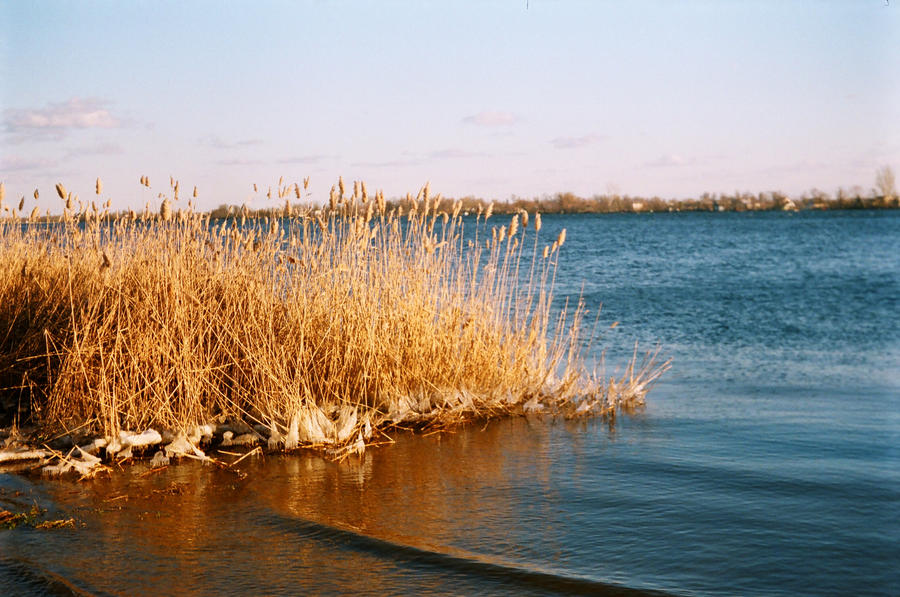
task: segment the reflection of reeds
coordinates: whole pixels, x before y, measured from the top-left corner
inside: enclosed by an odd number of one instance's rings
[[[85,207],[54,225],[20,221],[0,223],[0,378],[4,392],[29,398],[33,417],[45,430],[78,430],[112,436],[124,429],[158,428],[187,432],[198,424],[239,420],[267,428],[271,446],[313,445],[360,446],[379,430],[394,426],[436,426],[536,409],[576,413],[585,404],[603,415],[642,400],[647,385],[663,371],[653,361],[615,381],[592,375],[583,366],[579,341],[582,310],[551,314],[557,250],[565,241],[564,231],[550,252],[537,253],[540,217],[534,217],[531,255],[525,253],[527,217],[485,231],[490,210],[476,219],[474,241],[464,241],[460,210],[439,214],[440,195],[430,201],[427,186],[404,212],[389,210],[379,192],[371,202],[364,185],[348,195],[341,179],[327,209],[273,210],[273,217],[243,223],[244,217],[215,222],[189,208],[176,211],[167,197],[156,215],[150,209],[111,221],[107,212]],[[56,191],[71,210],[72,197],[60,183]],[[518,278],[523,255],[529,272],[527,280]]]

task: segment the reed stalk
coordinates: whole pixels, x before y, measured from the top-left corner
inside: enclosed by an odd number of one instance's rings
[[[111,220],[107,210],[83,208],[73,213],[72,196],[61,183],[55,189],[67,205],[67,217],[56,223],[38,222],[36,207],[29,221],[0,221],[0,392],[8,417],[12,403],[48,435],[78,429],[84,434],[113,438],[123,430],[161,429],[189,434],[203,424],[238,423],[265,427],[272,447],[321,446],[344,448],[370,441],[374,434],[398,427],[443,427],[474,420],[541,410],[569,415],[589,411],[606,417],[642,402],[648,387],[668,365],[652,358],[613,380],[597,373],[584,360],[587,348],[580,337],[584,306],[558,313],[551,309],[558,256],[566,235],[562,232],[550,251],[539,252],[540,214],[529,229],[527,212],[496,230],[488,249],[477,238],[492,236],[485,231],[465,231],[466,225],[486,229],[491,207],[473,223],[458,212],[438,214],[440,195],[431,203],[427,184],[404,217],[387,207],[380,191],[371,202],[364,184],[348,195],[341,178],[326,207],[285,208],[267,220],[246,219],[246,213],[216,222],[190,208],[174,213],[167,198],[158,209]],[[531,251],[522,251],[529,235]]]

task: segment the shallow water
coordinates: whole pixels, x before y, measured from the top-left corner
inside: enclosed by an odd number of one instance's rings
[[[0,475],[1,500],[50,505],[55,516],[76,518],[76,528],[45,531],[24,528],[0,532],[0,593],[191,594],[229,593],[278,594],[364,593],[509,594],[662,592],[683,595],[900,594],[900,217],[896,212],[830,212],[791,214],[665,214],[544,217],[545,239],[568,228],[557,287],[563,298],[582,292],[591,310],[603,301],[599,326],[611,369],[636,339],[648,347],[659,341],[675,364],[650,394],[645,411],[621,418],[615,424],[517,419],[431,436],[397,435],[395,443],[338,464],[309,453],[245,461],[246,478],[191,462],[145,477],[141,464],[109,478],[83,483]]]

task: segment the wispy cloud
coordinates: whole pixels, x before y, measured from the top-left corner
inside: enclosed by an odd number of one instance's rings
[[[328,158],[329,156],[316,154],[318,155],[299,156],[295,157],[285,158],[277,160],[277,164],[313,164],[318,163]]]
[[[462,119],[462,123],[479,126],[488,127],[495,127],[510,126],[519,122],[520,118],[513,114],[508,112],[496,111],[484,111],[479,113],[467,116]]]
[[[644,163],[644,166],[649,167],[666,167],[683,166],[692,163],[692,160],[689,160],[677,154],[666,154],[656,159]]]
[[[430,159],[457,159],[479,157],[484,157],[485,154],[478,152],[474,152],[457,149],[444,149],[431,152],[426,156]]]
[[[402,159],[398,160],[390,160],[378,162],[356,162],[350,165],[354,167],[369,168],[397,168],[417,166],[421,164],[421,160],[415,159]]]
[[[260,160],[256,159],[236,158],[231,159],[225,159],[216,161],[216,164],[224,166],[235,166],[258,165],[265,163]]]
[[[472,158],[485,157],[487,154],[454,148],[446,148],[423,153],[404,152],[402,158],[398,159],[375,162],[356,162],[350,165],[356,167],[379,168],[398,168],[420,166],[434,161],[466,159]]]
[[[836,165],[825,161],[808,159],[802,159],[791,163],[773,165],[757,169],[757,173],[764,176],[803,174],[811,172],[818,172],[829,171],[835,169]],[[874,177],[874,165],[872,171]]]
[[[254,138],[235,141],[227,141],[216,135],[209,135],[199,139],[199,143],[202,145],[218,149],[231,149],[250,146],[259,145],[263,143],[263,140]]]
[[[264,159],[248,157],[235,157],[219,159],[214,162],[218,165],[227,166],[271,165],[274,164],[282,165],[301,164],[316,164],[330,157],[326,155],[308,155],[306,156],[297,156],[275,159]]]
[[[4,109],[3,127],[5,132],[20,136],[19,141],[27,139],[58,139],[77,129],[108,129],[123,125],[120,119],[112,115],[103,101],[95,98],[75,98],[62,103],[52,103],[43,108],[27,109]]]
[[[78,147],[70,149],[65,156],[68,158],[90,155],[121,155],[126,151],[120,144],[112,142],[99,142],[92,145]]]
[[[55,167],[57,164],[56,160],[35,158],[26,158],[3,156],[0,159],[0,170],[8,173],[11,172],[35,170]]]
[[[557,149],[572,149],[584,147],[592,144],[603,139],[602,135],[592,134],[576,137],[558,137],[550,141],[553,146]]]

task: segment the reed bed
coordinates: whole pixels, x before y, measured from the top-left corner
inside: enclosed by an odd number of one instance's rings
[[[582,305],[561,311],[551,309],[557,261],[566,236],[543,240],[539,215],[522,212],[499,223],[489,207],[469,219],[460,216],[460,203],[446,205],[426,187],[398,207],[388,208],[382,194],[368,195],[364,185],[355,184],[351,195],[340,181],[324,207],[297,208],[286,202],[263,218],[249,219],[240,211],[220,221],[180,204],[177,181],[159,207],[112,218],[100,199],[102,184],[97,180],[97,202],[87,205],[57,184],[65,212],[52,223],[20,204],[0,224],[0,388],[9,417],[28,417],[42,436],[100,437],[108,447],[131,432],[160,429],[153,443],[186,439],[194,447],[214,436],[224,444],[261,442],[275,450],[324,446],[339,455],[361,450],[392,428],[443,428],[473,420],[533,412],[613,417],[619,409],[640,405],[649,386],[667,367],[651,354],[639,364],[637,357],[620,377],[607,377],[583,361],[589,347]],[[301,187],[280,182],[276,194],[282,200]]]

